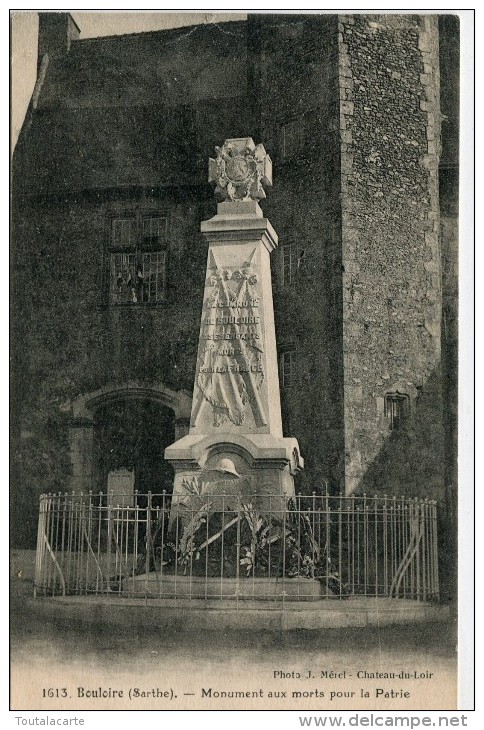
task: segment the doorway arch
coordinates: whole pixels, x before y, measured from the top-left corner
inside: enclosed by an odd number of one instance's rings
[[[97,491],[108,492],[108,478],[114,478],[121,470],[132,474],[132,489],[144,494],[150,492],[158,494],[164,491],[171,493],[173,484],[173,468],[164,458],[164,449],[175,441],[175,418],[173,410],[156,400],[143,397],[110,399],[98,405],[94,412],[93,453],[93,488]]]
[[[69,408],[71,415],[69,436],[72,471],[70,487],[74,492],[94,490],[106,491],[108,472],[118,469],[132,470],[134,474],[134,488],[140,491],[155,491],[170,490],[172,482],[171,466],[164,460],[164,448],[188,433],[192,398],[184,391],[173,391],[163,385],[153,386],[137,382],[128,382],[121,385],[107,386],[95,391],[83,394],[72,401]]]

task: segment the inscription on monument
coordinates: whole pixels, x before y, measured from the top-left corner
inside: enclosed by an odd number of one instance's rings
[[[225,266],[220,268],[213,251],[210,252],[209,271],[206,284],[201,327],[197,383],[204,397],[213,407],[214,425],[221,426],[227,419],[237,425],[244,423],[248,404],[252,409],[257,425],[265,425],[266,420],[258,392],[264,380],[261,320],[258,310],[260,299],[256,266],[256,248],[241,267]]]

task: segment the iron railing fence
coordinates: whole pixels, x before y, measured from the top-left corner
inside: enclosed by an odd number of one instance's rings
[[[35,581],[35,595],[109,594],[123,596],[170,598],[296,601],[355,596],[374,596],[428,600],[439,600],[437,541],[437,505],[434,501],[403,498],[356,496],[297,496],[288,500],[280,496],[258,495],[197,494],[173,499],[168,494],[133,494],[114,498],[111,494],[43,494],[40,503]]]

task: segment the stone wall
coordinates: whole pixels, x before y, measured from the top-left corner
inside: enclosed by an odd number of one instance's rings
[[[113,187],[203,184],[206,180],[206,161],[218,139],[246,135],[249,127],[247,104],[242,102],[247,96],[246,23],[230,22],[173,29],[166,31],[72,41],[68,52],[49,58],[37,89],[35,105],[31,106],[19,138],[14,164],[19,167],[16,181],[29,195]],[[42,51],[48,53],[47,38]]]
[[[337,16],[304,17],[263,16],[260,26],[258,79],[260,84],[260,115],[261,137],[274,162],[274,186],[262,207],[279,235],[280,248],[272,254],[277,345],[280,353],[292,349],[296,350],[297,370],[296,380],[291,387],[281,389],[284,435],[297,437],[306,465],[299,486],[304,492],[321,492],[327,484],[331,491],[338,491],[343,475],[343,427],[341,241],[340,160],[337,118],[338,114]],[[294,246],[294,274],[292,283],[283,283],[281,275],[284,246],[291,242]]]
[[[439,228],[438,167],[440,138],[437,16],[354,16],[340,16],[339,33],[340,105],[342,205],[343,286],[346,491],[390,492],[442,497],[442,409],[440,363],[441,273]],[[397,391],[408,396],[411,410],[404,429],[392,432],[385,410],[385,395]]]
[[[225,138],[251,134],[250,106],[247,102],[247,25],[229,23],[151,34],[73,42],[69,52],[51,59],[19,139],[14,160],[13,236],[15,241],[13,348],[14,371],[13,394],[13,523],[26,525],[23,535],[16,531],[16,541],[34,540],[38,494],[44,491],[65,489],[75,476],[69,466],[69,418],[62,409],[64,404],[84,393],[131,382],[192,392],[206,258],[206,243],[200,235],[200,221],[214,216],[216,202],[206,180],[207,158]],[[167,300],[155,307],[112,307],[108,300],[110,220],[117,215],[151,213],[168,216]]]
[[[196,202],[169,193],[125,199],[122,195],[63,197],[26,201],[15,210],[14,217],[17,264],[13,281],[15,308],[12,324],[12,339],[15,362],[12,394],[14,431],[12,520],[23,527],[16,531],[17,544],[30,544],[35,538],[38,497],[42,492],[64,490],[73,484],[69,460],[69,439],[73,438],[72,423],[64,407],[71,399],[107,386],[135,381],[154,387],[160,384],[175,391],[192,389],[203,287],[206,245],[199,233],[199,219],[205,215],[203,192]],[[138,208],[168,215],[167,300],[157,306],[123,307],[109,306],[106,274],[111,216]],[[90,486],[84,477],[84,490]]]
[[[14,159],[14,231],[13,414],[15,444],[23,431],[25,449],[24,470],[13,460],[17,518],[31,508],[30,493],[62,488],[68,478],[66,421],[59,406],[71,397],[133,381],[192,391],[207,247],[199,232],[200,221],[215,215],[215,200],[206,180],[207,158],[225,138],[249,135],[263,142],[274,163],[274,186],[261,206],[279,235],[280,248],[272,254],[276,332],[279,353],[295,349],[297,366],[294,384],[281,390],[284,435],[297,437],[306,466],[299,490],[365,491],[442,497],[441,282],[437,173],[439,152],[438,55],[436,16],[253,16],[246,23],[90,41],[73,41],[68,56],[51,62],[37,97],[38,107],[23,128]],[[111,216],[136,210],[169,216],[167,301],[155,307],[109,307],[106,295],[106,250]],[[442,221],[444,276],[444,342],[447,397],[455,400],[456,336],[456,204],[448,204]],[[397,390],[410,396],[411,418],[402,432],[391,432],[385,409],[385,394]],[[294,281],[282,283],[283,246],[295,244]],[[455,413],[446,421],[449,440],[455,441]],[[35,533],[35,508],[27,532]]]
[[[191,388],[203,287],[206,246],[199,232],[199,218],[204,203],[184,200],[169,194],[152,197],[122,199],[72,200],[59,198],[29,205],[28,216],[19,211],[17,227],[18,255],[25,262],[18,275],[18,287],[23,292],[22,305],[24,316],[18,325],[22,333],[22,349],[31,353],[31,371],[34,378],[43,375],[71,380],[77,393],[92,390],[117,380],[123,382],[134,379],[163,382],[171,388]],[[167,288],[166,300],[155,307],[109,307],[107,273],[111,217],[132,212],[137,209],[168,216]]]
[[[442,276],[443,306],[442,345],[444,409],[446,486],[447,490],[447,509],[450,517],[456,522],[457,506],[457,463],[458,449],[457,438],[458,416],[458,330],[459,224],[458,220],[459,210],[459,77],[460,72],[459,41],[460,32],[458,15],[444,15],[439,17],[439,37],[442,123],[442,154],[440,164],[440,181],[439,190],[441,218]]]

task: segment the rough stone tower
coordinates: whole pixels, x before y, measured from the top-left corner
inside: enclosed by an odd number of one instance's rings
[[[425,485],[426,495],[438,496],[442,483],[443,442],[440,361],[440,333],[442,299],[438,172],[440,140],[438,29],[436,16],[352,16],[339,18],[339,66],[341,158],[341,199],[345,456],[345,491],[384,489],[391,473],[392,489],[410,491],[412,479]]]

